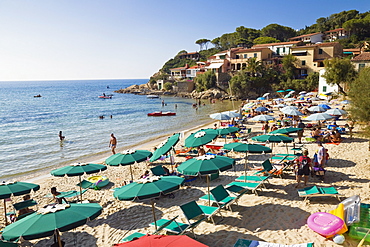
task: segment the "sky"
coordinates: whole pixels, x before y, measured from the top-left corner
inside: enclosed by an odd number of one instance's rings
[[[370,0],[313,0],[307,1],[285,0],[281,1],[271,0],[252,1],[248,0],[205,0],[201,1],[191,0],[185,1],[169,0],[14,0],[0,0],[0,81],[47,80],[112,79],[147,79],[161,68],[163,64],[182,50],[190,52],[199,51],[200,46],[195,44],[196,40],[204,38],[211,40],[224,34],[234,32],[237,27],[242,26],[249,28],[261,29],[270,24],[275,23],[295,29],[300,29],[315,23],[316,19],[346,10],[356,9],[361,13],[370,11]]]

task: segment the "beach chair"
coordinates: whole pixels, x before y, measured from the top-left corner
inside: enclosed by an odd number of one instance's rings
[[[250,240],[242,239],[238,239],[234,245],[234,247],[260,247],[258,246],[265,247],[312,247],[315,245],[312,243],[306,243],[289,245],[285,245],[273,243],[264,242],[262,241]]]
[[[340,196],[342,196],[343,195],[339,194],[337,190],[333,187],[323,187],[311,186],[303,189],[298,189],[298,193],[299,197],[304,197],[304,201],[307,201],[308,198],[313,197],[326,197],[330,196],[331,197],[336,197],[340,202]]]
[[[196,237],[194,231],[193,231],[196,226],[197,226],[207,218],[205,217],[202,218],[192,223],[187,224],[185,223],[178,222],[174,220],[168,224],[167,224],[169,220],[165,219],[161,219],[156,221],[157,226],[160,227],[164,224],[166,224],[166,226],[162,228],[164,230],[171,233],[178,235],[182,235],[186,233],[185,232],[190,230],[193,234],[195,239]],[[150,225],[154,225],[154,221],[153,223],[150,223]]]
[[[153,175],[158,176],[162,176],[167,175],[166,171],[163,168],[163,166],[159,165],[157,166],[156,166],[152,168],[150,168],[150,169],[153,174]]]
[[[232,188],[232,186],[235,186],[240,187],[244,189],[248,190],[257,195],[258,195],[257,189],[258,190],[262,191],[262,187],[265,187],[263,183],[264,182],[243,182],[235,181],[226,185],[226,189],[233,192],[236,188]]]
[[[80,191],[71,190],[71,191],[64,192],[60,192],[61,194],[56,197],[60,198],[64,198],[63,197],[67,199],[71,199],[75,197],[79,197],[81,193],[80,192]],[[46,198],[53,198],[53,195],[50,193],[44,196]],[[82,195],[83,194],[89,189],[83,189],[82,191]]]
[[[256,183],[254,182],[262,183],[267,182],[269,183],[268,179],[272,177],[270,176],[241,176],[237,178],[236,177],[235,181],[240,182],[252,182]]]
[[[188,221],[193,220],[203,217],[207,217],[207,219],[211,219],[213,223],[214,225],[215,223],[213,216],[218,213],[219,213],[221,217],[223,217],[220,211],[220,208],[216,207],[202,205],[198,205],[195,201],[192,201],[187,203],[180,206],[180,207]]]
[[[34,200],[33,199],[29,199],[29,200],[24,201],[13,204],[14,209],[15,209],[16,211],[38,205],[36,204],[38,203]],[[33,213],[34,212],[28,212],[30,213],[20,214],[22,215],[16,214],[17,220],[21,219]]]
[[[211,190],[210,192],[211,193],[201,197],[199,198],[202,200],[210,201],[212,203],[216,203],[220,209],[225,208],[229,208],[231,212],[232,211],[231,204],[236,203],[237,205],[237,200],[244,194],[248,191],[241,192],[238,196],[231,196],[223,186],[224,185],[218,185],[218,186]]]
[[[261,168],[257,168],[257,169],[261,169],[254,174],[256,175],[262,173],[267,173],[271,175],[280,176],[278,177],[282,178],[283,172],[283,171],[288,167],[283,165],[277,164],[272,165],[269,159],[266,159],[262,164],[262,170]],[[284,159],[279,159],[282,160]]]
[[[136,233],[131,234],[128,236],[122,239],[120,242],[128,242],[141,237],[146,235],[146,234],[138,232],[134,232]],[[178,216],[175,217],[158,227],[158,228],[154,233],[153,231],[153,235],[159,234],[165,227],[169,225],[173,222],[174,222],[177,217],[178,219]]]

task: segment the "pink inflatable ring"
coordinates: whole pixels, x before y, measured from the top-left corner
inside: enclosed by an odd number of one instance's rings
[[[318,212],[309,216],[308,221],[307,219],[307,224],[309,228],[323,236],[328,237],[326,238],[331,237],[341,230],[344,224],[344,221],[338,217],[329,213],[322,212]]]

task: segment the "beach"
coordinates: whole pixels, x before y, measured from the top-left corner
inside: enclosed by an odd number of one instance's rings
[[[317,212],[328,212],[336,208],[339,202],[336,198],[332,197],[313,198],[306,202],[298,196],[295,179],[293,173],[286,173],[284,178],[273,177],[259,195],[251,194],[243,195],[237,205],[232,205],[232,212],[228,210],[222,210],[223,220],[220,216],[215,216],[216,225],[209,221],[201,223],[194,231],[197,240],[209,246],[215,247],[222,246],[232,246],[239,238],[265,241],[273,243],[288,244],[314,242],[316,246],[340,246],[309,229],[306,222],[310,214]],[[119,201],[113,197],[113,193],[111,189],[119,187],[130,180],[130,171],[128,166],[109,167],[100,174],[110,178],[111,184],[99,190],[89,190],[83,195],[83,199],[92,202],[98,202],[103,208],[103,212],[98,218],[72,231],[62,233],[61,237],[67,246],[98,246],[107,247],[119,242],[123,237],[135,232],[148,233],[154,233],[154,227],[149,226],[153,219],[150,201],[136,202]],[[311,176],[308,185],[327,186],[334,186],[342,196],[342,200],[354,195],[360,195],[363,203],[370,203],[369,174],[369,145],[368,141],[358,138],[349,139],[347,134],[345,139],[338,145],[332,144],[324,144],[330,155],[324,182]],[[188,222],[178,206],[193,200],[201,204],[208,204],[197,199],[207,193],[207,187],[204,179],[198,179],[189,183],[174,193],[175,198],[163,197],[155,200],[155,213],[157,219],[163,218],[170,219],[178,215],[178,222]],[[78,177],[53,177],[45,173],[38,177],[26,180],[41,185],[40,190],[31,193],[32,197],[42,206],[52,202],[52,199],[43,197],[49,192],[50,188],[56,186],[60,191],[77,190]],[[212,188],[220,184],[225,185],[244,173],[244,154],[231,152],[229,156],[237,160],[236,168],[221,173],[219,178],[211,181],[209,186]],[[52,237],[22,242],[20,246],[50,246],[53,242]],[[251,154],[249,158],[248,166],[257,165],[269,157],[269,154]],[[148,167],[145,161],[132,166],[134,178],[138,179]],[[167,138],[163,138],[138,146],[135,148],[151,150]],[[90,163],[101,163],[111,154],[107,152],[99,157],[83,160]],[[214,122],[185,130],[185,137],[201,128],[212,128]],[[247,127],[252,127],[252,133],[257,134],[261,133],[261,123],[248,122]],[[317,143],[305,143],[304,147],[308,150],[311,157],[318,148]],[[278,144],[273,148],[273,153],[286,153],[285,144]],[[348,236],[343,246],[357,246],[359,240],[352,240]],[[185,160],[185,156],[175,156],[175,162],[179,164]],[[169,164],[169,159],[162,161],[156,161],[155,164]],[[13,197],[13,203],[20,201],[22,197]],[[337,121],[340,126],[346,121]],[[249,169],[248,176],[255,171]],[[1,217],[0,225],[4,225],[4,221]],[[12,209],[8,201],[8,210]],[[124,148],[117,148],[118,153]],[[83,175],[84,179],[90,175]]]

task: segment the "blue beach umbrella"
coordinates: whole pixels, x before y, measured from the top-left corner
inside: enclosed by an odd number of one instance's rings
[[[331,109],[331,107],[329,105],[325,104],[319,104],[319,106],[323,108],[329,110],[327,109]]]
[[[258,107],[254,110],[258,112],[264,112],[269,111],[269,109],[265,107]]]
[[[266,100],[266,98],[264,97],[261,97],[257,98],[257,100]]]

